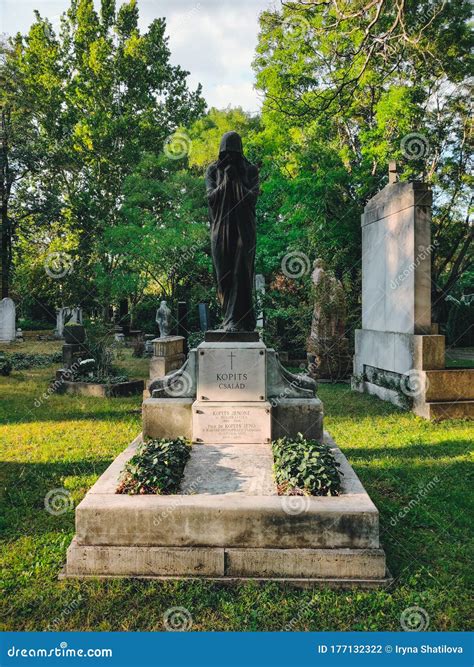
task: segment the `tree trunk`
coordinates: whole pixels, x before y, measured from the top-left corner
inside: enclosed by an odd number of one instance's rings
[[[0,179],[1,233],[1,247],[0,251],[1,265],[1,282],[2,284],[1,295],[3,299],[9,296],[9,287],[10,265],[11,256],[10,251],[11,246],[10,231],[10,224],[8,216],[8,195],[9,191],[8,174],[8,148],[7,125],[7,114],[3,108],[1,114],[0,137]]]

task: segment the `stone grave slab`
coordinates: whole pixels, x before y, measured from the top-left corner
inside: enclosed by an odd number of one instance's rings
[[[334,588],[380,588],[391,584],[391,579],[386,570],[384,550],[380,547],[378,512],[351,466],[332,440],[326,434],[326,441],[331,447],[343,473],[341,495],[337,497],[280,497],[258,466],[270,471],[270,447],[227,446],[195,445],[193,454],[187,465],[180,491],[177,495],[123,495],[115,493],[123,466],[134,454],[141,441],[140,436],[115,460],[94,485],[76,509],[76,535],[68,550],[66,567],[61,577],[133,577],[162,579],[205,578],[229,583],[245,581],[280,581],[300,586],[320,586]],[[228,474],[215,472],[207,481],[206,459],[209,463],[213,457],[216,470],[219,466],[238,472],[237,486],[229,483]],[[247,448],[248,466],[243,460]]]
[[[192,449],[191,456],[187,464],[184,478],[181,487],[181,494],[242,494],[254,496],[278,494],[272,473],[273,457],[270,444],[261,444],[255,447],[250,447],[246,444],[195,444]]]

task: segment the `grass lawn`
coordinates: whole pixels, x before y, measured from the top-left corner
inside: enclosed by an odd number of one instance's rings
[[[45,494],[54,489],[67,489],[75,506],[111,461],[141,431],[140,398],[103,399],[55,395],[42,399],[54,371],[54,367],[12,373],[11,378],[0,377],[0,425],[1,563],[0,630],[163,630],[163,613],[171,607],[186,607],[192,615],[194,630],[282,630],[290,623],[293,630],[400,630],[400,614],[414,605],[427,611],[430,630],[472,630],[470,588],[472,543],[469,516],[472,509],[469,451],[474,429],[468,422],[454,421],[432,424],[371,397],[350,392],[347,385],[321,385],[319,393],[325,405],[325,425],[346,454],[379,509],[381,517],[381,536],[395,584],[391,591],[345,592],[294,589],[276,584],[226,587],[203,582],[197,583],[120,580],[57,581],[74,531],[74,510],[55,516],[44,510]],[[119,363],[134,377],[146,376],[148,361],[128,358]],[[20,351],[54,352],[54,342],[48,350],[36,343]]]

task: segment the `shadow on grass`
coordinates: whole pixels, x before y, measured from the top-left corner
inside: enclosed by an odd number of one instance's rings
[[[114,457],[108,458],[85,459],[67,462],[37,463],[20,463],[0,461],[0,486],[3,491],[0,497],[0,531],[8,540],[29,535],[38,535],[60,530],[69,530],[73,521],[73,510],[95,481],[113,461]],[[55,515],[53,511],[47,511],[56,507],[64,510]],[[51,503],[46,500],[48,493],[53,496]],[[54,494],[58,499],[58,506],[54,505]]]

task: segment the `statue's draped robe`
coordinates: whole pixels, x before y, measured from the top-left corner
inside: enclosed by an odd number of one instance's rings
[[[240,136],[233,131],[223,135],[220,148],[220,159],[209,167],[206,174],[206,182],[211,230],[211,244],[213,261],[217,280],[217,293],[223,315],[222,327],[226,330],[254,331],[256,323],[253,300],[254,271],[256,236],[255,208],[259,190],[258,169],[244,158]],[[229,179],[226,175],[222,158],[227,150],[238,153],[235,169],[235,177]]]

